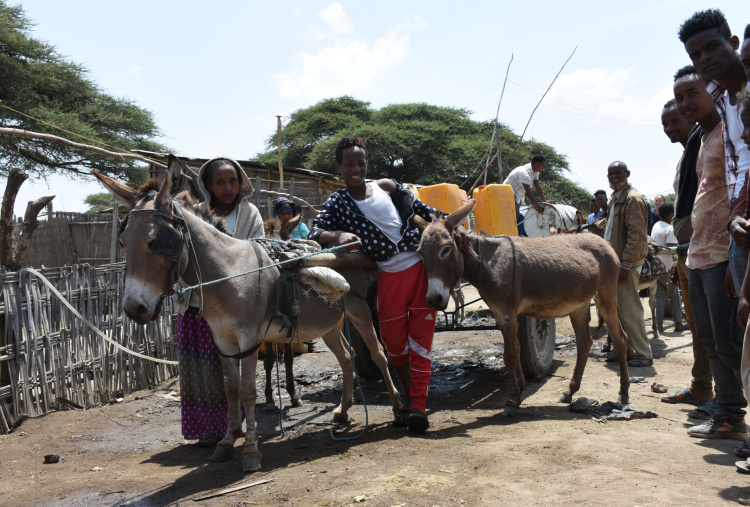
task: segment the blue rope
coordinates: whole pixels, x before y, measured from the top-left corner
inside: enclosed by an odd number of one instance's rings
[[[212,285],[214,284],[250,274],[266,269],[292,263],[324,253],[332,252],[347,248],[356,245],[361,244],[361,241],[354,241],[346,244],[328,248],[320,251],[301,255],[297,257],[269,265],[265,266],[241,273],[224,277],[219,279],[190,286],[178,289],[174,292],[179,296],[183,296],[188,291],[205,286]],[[261,238],[256,238],[253,240],[261,240]]]
[[[359,377],[357,373],[356,365],[354,361],[354,355],[352,351],[350,332],[350,325],[348,317],[346,315],[346,309],[345,298],[342,297],[343,308],[344,312],[343,316],[344,334],[346,338],[350,356],[354,371],[355,378],[357,382],[357,386],[360,393],[365,411],[366,419],[364,428],[357,434],[351,437],[336,437],[334,433],[333,428],[329,430],[332,440],[337,441],[351,441],[360,438],[367,430],[369,426],[369,415],[364,393],[362,389]]]

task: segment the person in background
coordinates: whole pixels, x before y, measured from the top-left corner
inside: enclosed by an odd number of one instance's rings
[[[665,104],[661,113],[661,120],[664,132],[672,143],[679,143],[685,148],[677,165],[674,183],[675,202],[674,211],[682,217],[672,221],[673,231],[678,242],[677,253],[677,261],[673,266],[669,280],[680,287],[685,316],[691,331],[694,362],[691,371],[692,380],[690,386],[663,396],[660,401],[667,403],[683,403],[700,406],[692,414],[708,417],[714,413],[716,404],[713,394],[713,379],[708,358],[708,349],[697,337],[689,292],[687,260],[687,254],[692,227],[690,217],[697,187],[696,163],[701,142],[702,128],[694,122],[688,122],[677,111],[675,99],[672,99]],[[681,241],[677,236],[682,231],[685,236]],[[678,222],[682,230],[678,230]]]
[[[657,194],[654,198],[654,210],[653,210],[657,217],[658,218],[660,218],[659,211],[658,213],[659,207],[659,206],[665,202],[666,201],[664,196],[660,194]]]
[[[671,303],[672,317],[675,332],[681,332],[687,328],[682,322],[682,304],[678,287],[670,282],[668,272],[657,280],[656,289],[656,314],[657,328],[660,333],[664,333],[663,320],[664,322],[665,305],[668,292]],[[671,224],[674,213],[674,206],[667,202],[662,202],[657,209],[660,219],[654,226],[651,236],[656,244],[662,247],[676,247],[678,244],[673,232]],[[674,262],[672,253],[662,253],[660,257],[666,268],[671,271]]]
[[[301,213],[301,210],[298,204],[284,197],[280,197],[275,201],[274,208],[274,213],[279,220],[282,227],[294,217]],[[301,221],[295,228],[289,239],[306,239],[309,232],[307,225]]]
[[[187,305],[177,305],[178,317],[178,359],[181,405],[182,434],[186,440],[198,439],[198,445],[205,447],[215,446],[225,435],[228,424],[223,372],[219,356],[215,348],[212,332],[207,323],[200,315],[200,291],[185,293]],[[239,163],[229,158],[216,158],[208,161],[200,168],[198,185],[204,199],[198,206],[205,210],[210,208],[216,216],[223,218],[226,232],[239,240],[264,236],[263,224],[259,211],[249,200],[254,192],[253,187]]]
[[[630,172],[624,162],[616,161],[608,166],[608,179],[613,192],[610,201],[604,239],[610,242],[620,261],[620,271],[618,279],[618,311],[621,324],[627,335],[628,366],[633,367],[647,367],[653,365],[653,356],[646,332],[642,306],[638,293],[638,283],[641,269],[648,251],[646,230],[648,209],[645,201],[629,182]],[[618,362],[617,355],[613,353],[606,358],[608,362]]]
[[[601,218],[603,211],[599,206],[596,197],[592,197],[590,204],[590,208],[591,214],[588,215],[587,220],[588,225],[594,224],[597,220]]]
[[[516,214],[519,236],[527,236],[523,224],[524,216],[520,213],[520,208],[524,203],[524,199],[528,197],[537,213],[543,213],[544,209],[541,203],[545,202],[545,197],[539,181],[539,175],[546,165],[546,157],[537,153],[532,158],[530,163],[516,168],[510,173],[503,183],[512,187],[514,193],[516,209]],[[537,191],[538,199],[532,190],[532,183]]]

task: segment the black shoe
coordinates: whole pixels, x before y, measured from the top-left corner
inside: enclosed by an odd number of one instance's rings
[[[429,422],[425,412],[419,409],[412,409],[409,416],[407,420],[407,426],[409,430],[416,432],[424,432],[429,426]]]

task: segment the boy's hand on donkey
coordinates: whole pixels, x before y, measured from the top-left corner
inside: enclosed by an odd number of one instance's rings
[[[337,234],[337,238],[336,243],[339,245],[344,245],[355,242],[361,241],[357,235],[347,232],[342,231]],[[355,251],[360,249],[360,244],[354,244],[344,250],[349,251]]]

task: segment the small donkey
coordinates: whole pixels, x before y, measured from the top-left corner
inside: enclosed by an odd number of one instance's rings
[[[620,372],[620,401],[627,404],[629,384],[625,334],[619,322],[617,310],[617,279],[620,267],[616,254],[609,244],[594,234],[577,234],[530,238],[507,236],[481,238],[470,233],[465,252],[459,249],[456,230],[473,208],[476,201],[471,201],[445,219],[439,213],[424,229],[418,252],[423,259],[428,277],[427,301],[438,310],[446,307],[451,289],[462,276],[473,284],[492,311],[505,340],[504,361],[510,375],[509,394],[504,414],[511,417],[520,403],[525,381],[520,362],[517,332],[517,315],[524,315],[544,319],[552,319],[569,314],[576,338],[577,356],[574,372],[568,388],[560,397],[560,402],[570,402],[574,393],[578,391],[593,340],[588,325],[590,300],[596,295],[597,304],[611,331],[613,345],[619,354]]]

